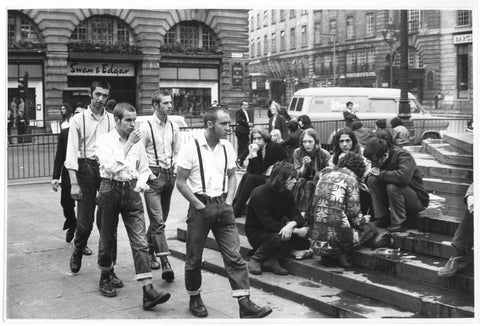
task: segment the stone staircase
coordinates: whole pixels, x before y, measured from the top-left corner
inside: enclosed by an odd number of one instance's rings
[[[436,271],[444,265],[453,252],[451,240],[465,210],[463,197],[468,186],[473,181],[472,156],[472,147],[473,139],[467,139],[462,135],[445,135],[444,140],[425,140],[421,146],[409,147],[424,175],[426,188],[431,192],[431,205],[417,217],[408,222],[412,226],[408,231],[393,234],[394,246],[399,252],[383,248],[376,249],[364,248],[354,252],[351,257],[352,267],[346,268],[326,264],[317,258],[303,260],[287,259],[285,265],[289,272],[288,276],[279,276],[266,272],[258,276],[250,275],[251,285],[318,310],[333,317],[358,318],[406,318],[410,317],[445,318],[474,318],[474,274],[473,266],[450,278],[439,278]],[[222,258],[212,234],[209,234],[204,255],[204,268],[220,274],[225,275]],[[168,240],[174,256],[185,259],[185,251],[186,227],[177,228],[177,239]],[[242,255],[248,259],[248,252],[251,248],[244,233],[244,218],[236,219],[240,237]]]

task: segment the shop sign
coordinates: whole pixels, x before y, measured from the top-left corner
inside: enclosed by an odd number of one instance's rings
[[[67,70],[67,76],[104,76],[127,77],[134,77],[134,65],[126,63],[116,63],[94,62],[69,62]]]
[[[233,58],[243,58],[243,53],[233,52],[231,54],[232,59]]]
[[[241,63],[234,63],[232,67],[232,86],[235,88],[243,88],[243,67]]]
[[[348,78],[358,78],[371,77],[375,77],[376,75],[376,73],[374,72],[361,72],[357,73],[347,73],[346,76]]]
[[[454,35],[453,38],[453,43],[456,44],[472,43],[473,42],[472,33],[468,33],[470,34],[464,34]]]

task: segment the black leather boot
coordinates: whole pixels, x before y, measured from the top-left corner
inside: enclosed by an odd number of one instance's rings
[[[200,294],[196,294],[198,295],[194,295],[190,296],[189,307],[190,310],[192,314],[193,315],[197,317],[205,317],[209,314],[208,313],[206,306],[205,306],[201,297]]]
[[[156,270],[160,269],[160,264],[156,258],[155,253],[153,247],[149,247],[149,255],[151,262],[151,268],[152,270]]]
[[[166,280],[168,282],[173,282],[174,278],[174,273],[172,268],[170,264],[167,256],[160,256],[160,259],[162,267],[162,279]]]
[[[260,307],[254,303],[250,300],[249,296],[245,296],[241,298],[240,298],[238,302],[239,304],[239,310],[240,318],[262,318],[267,316],[272,312],[271,308],[267,306],[263,307]]]
[[[100,291],[103,296],[110,297],[114,297],[118,294],[116,294],[116,289],[110,284],[111,278],[110,271],[106,272],[102,272],[99,284]]]
[[[288,274],[288,270],[284,269],[280,264],[278,260],[279,259],[271,258],[269,259],[267,259],[263,264],[263,270],[272,272],[273,273],[279,275],[286,275]]]
[[[158,304],[160,304],[166,302],[170,297],[170,293],[169,293],[165,291],[158,291],[154,288],[152,284],[148,284],[150,285],[143,286],[143,309],[147,310],[154,307]]]
[[[109,273],[110,273],[110,285],[115,288],[121,288],[124,286],[122,281],[119,279],[115,273],[113,268],[112,268]]]
[[[74,273],[78,273],[81,267],[83,253],[82,250],[78,250],[75,248],[74,248],[70,261],[70,268],[73,274]]]

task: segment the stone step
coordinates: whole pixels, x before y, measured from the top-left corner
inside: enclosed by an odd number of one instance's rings
[[[420,316],[433,318],[466,317],[472,317],[474,312],[473,301],[473,296],[458,292],[435,287],[431,285],[404,279],[397,275],[392,275],[387,273],[358,266],[347,269],[326,265],[318,259],[309,259],[301,261],[286,259],[285,266],[290,274],[344,290],[375,300],[379,300],[404,310],[412,311]],[[240,236],[241,242],[241,254],[246,257],[250,248],[246,236]],[[207,248],[218,250],[216,242],[210,234],[205,244]],[[179,228],[176,235],[181,242],[186,240],[186,229]]]
[[[443,140],[456,148],[457,148],[469,154],[473,154],[473,133],[449,133],[443,135]]]
[[[453,254],[454,250],[451,244],[452,237],[444,235],[430,233],[419,230],[411,229],[405,232],[392,233],[394,244],[393,248],[399,248],[401,253],[398,257],[392,259],[369,248],[364,248],[355,252],[352,257],[357,265],[369,268],[380,270],[387,273],[398,275],[405,278],[423,282],[453,290],[464,291],[468,293],[473,293],[474,289],[473,284],[473,271],[468,270],[452,278],[447,279],[443,278],[438,278],[437,272],[440,267],[444,266],[446,262]],[[237,227],[241,236],[245,236],[244,226],[245,218],[237,218]]]
[[[439,163],[434,156],[430,154],[421,152],[415,152],[411,155],[413,155],[417,165],[421,172],[424,178],[438,178],[448,180],[453,180],[458,182],[471,183],[473,179],[473,169],[470,167],[463,167],[452,165]]]
[[[422,140],[422,149],[423,151],[433,155],[440,163],[444,164],[448,164],[458,166],[462,166],[473,167],[473,155],[457,148],[447,143],[443,142],[443,140],[430,140]]]
[[[354,294],[344,290],[329,286],[319,282],[292,275],[284,276],[280,277],[271,273],[264,272],[262,275],[255,275],[249,274],[250,282],[251,286],[301,304],[336,318],[397,318],[418,317],[416,313],[393,307],[378,300],[374,300]],[[203,268],[223,276],[226,276],[223,260],[219,252],[205,247],[203,254]],[[185,243],[177,240],[169,240],[169,247],[173,256],[185,260]],[[271,316],[275,319],[275,311]]]
[[[460,196],[460,204],[464,205],[463,198],[470,184],[470,183],[447,180],[442,178],[437,178],[423,177],[423,183],[428,192],[431,192],[441,197],[443,197],[441,194],[451,195],[456,196]]]
[[[412,228],[414,228],[438,234],[445,235],[451,238],[454,234],[463,217],[464,216],[446,215],[438,210],[431,210],[427,209],[419,214],[416,218],[409,219],[409,223]]]

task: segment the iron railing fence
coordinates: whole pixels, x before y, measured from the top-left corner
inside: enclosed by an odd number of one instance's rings
[[[18,135],[8,136],[9,144],[7,148],[7,176],[8,180],[33,178],[50,177],[53,172],[53,168],[58,138],[58,133],[50,133],[46,134],[38,134]],[[322,146],[329,151],[331,148],[328,141],[332,131],[337,130],[346,126],[344,120],[336,121],[319,121],[313,122],[313,127],[320,133]],[[468,118],[448,118],[449,125],[446,132],[450,133],[457,132],[464,132],[466,126],[470,119]],[[198,127],[181,128],[182,139],[182,143],[186,142],[197,135],[203,132],[203,128]],[[236,151],[237,145],[236,137],[234,132],[235,126],[233,126],[232,132],[227,138],[233,145]],[[445,124],[445,120],[432,119],[428,121],[429,125],[437,126],[441,126]],[[375,120],[362,120],[362,124],[366,127],[373,128]],[[268,124],[256,124],[256,126],[267,128]]]

